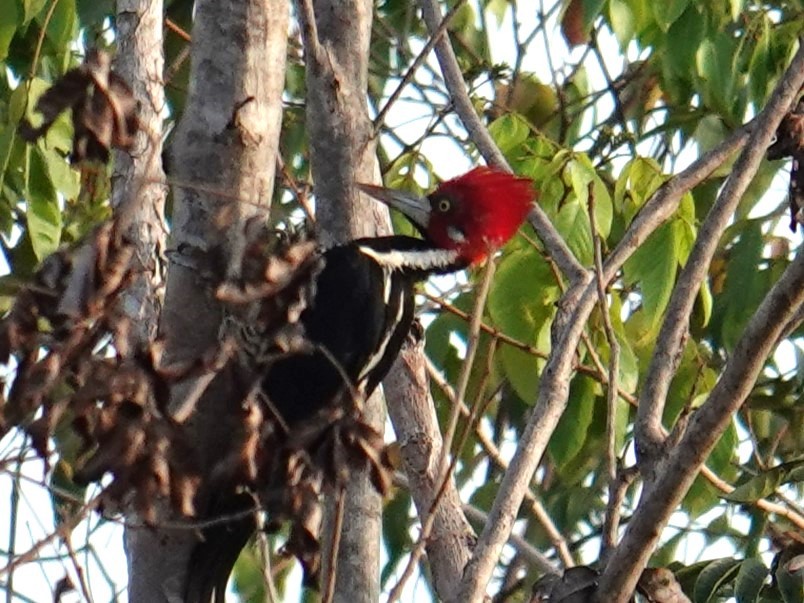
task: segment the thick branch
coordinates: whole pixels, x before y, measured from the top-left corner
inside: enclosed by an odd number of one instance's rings
[[[125,234],[135,245],[142,270],[127,288],[120,301],[120,308],[130,323],[126,340],[116,342],[119,351],[127,355],[151,341],[156,332],[164,287],[162,257],[166,233],[163,216],[166,191],[161,160],[164,95],[162,72],[164,64],[162,24],[163,4],[161,0],[118,0],[116,21],[118,47],[113,69],[129,83],[140,105],[138,117],[140,128],[133,150],[115,152],[112,180],[112,205]],[[154,532],[127,528],[125,532],[129,580],[128,591],[130,600],[153,600],[181,593],[181,580],[184,570],[182,554],[174,555],[174,551],[186,550],[190,543],[186,533],[164,532],[161,539],[155,537]]]
[[[754,314],[721,376],[704,405],[693,415],[686,431],[669,455],[651,488],[645,490],[620,544],[610,559],[599,585],[600,600],[609,603],[616,603],[628,601],[669,517],[679,505],[702,465],[737,411],[750,393],[768,357],[776,347],[779,335],[790,320],[804,304],[804,253],[800,252]]]
[[[797,99],[804,79],[804,46],[802,46],[780,82],[766,107],[758,117],[746,147],[735,164],[732,172],[700,229],[694,246],[677,282],[670,300],[639,401],[636,428],[636,441],[641,473],[650,482],[654,477],[655,464],[659,461],[663,439],[661,431],[661,420],[670,383],[678,363],[688,328],[689,317],[702,282],[707,277],[710,261],[717,248],[721,236],[756,172],[783,116]]]
[[[403,350],[384,383],[389,414],[399,442],[404,469],[413,499],[420,517],[426,517],[430,511],[439,483],[439,465],[443,443],[429,388],[422,342]],[[436,593],[441,600],[453,600],[465,565],[471,556],[470,543],[475,535],[462,510],[461,501],[453,480],[451,478],[434,512],[433,528],[426,549]]]
[[[306,103],[306,122],[310,145],[319,238],[325,243],[341,242],[361,236],[374,236],[391,232],[387,208],[360,196],[354,186],[355,181],[373,182],[379,174],[374,153],[375,145],[366,100],[369,47],[373,6],[371,0],[298,0],[296,4],[305,51],[307,98]],[[379,561],[381,526],[381,499],[371,484],[368,471],[353,472],[346,486],[343,517],[336,567],[331,567],[329,556],[325,557],[323,571],[325,578],[335,572],[334,601],[373,603],[379,599]],[[383,432],[384,416],[381,396],[378,391],[366,402],[363,419],[379,432]],[[325,531],[324,550],[329,550],[337,512],[329,505],[326,519],[330,529]]]
[[[441,35],[435,46],[435,51],[448,90],[456,111],[469,135],[488,164],[511,172],[509,165],[477,114],[466,90],[466,85],[447,33],[441,31],[442,14],[436,0],[419,0],[425,22],[431,35]],[[530,214],[529,221],[547,249],[550,255],[571,283],[576,283],[585,278],[586,271],[555,229],[542,209],[537,204]]]
[[[597,282],[590,277],[583,286],[582,295],[578,296],[575,288],[569,289],[560,303],[571,309],[569,317],[563,322],[540,385],[537,403],[495,500],[486,528],[480,536],[472,559],[467,567],[462,582],[461,595],[456,601],[474,601],[481,597],[509,534],[516,514],[559,416],[564,411],[572,369],[572,360],[585,324],[598,299]],[[744,144],[748,134],[741,129],[663,185],[645,205],[603,265],[603,282],[608,285],[622,265],[634,252],[643,241],[671,215],[686,192],[704,180],[738,148]]]
[[[171,249],[175,250],[169,269],[165,304],[161,326],[166,343],[166,363],[199,357],[217,342],[220,310],[210,294],[212,286],[197,273],[197,262],[184,260],[179,254],[188,253],[192,259],[215,247],[229,251],[236,250],[244,220],[266,210],[272,196],[280,127],[289,12],[286,0],[198,0],[195,5],[191,58],[191,87],[172,150],[173,180],[183,183],[175,188]],[[227,385],[222,378],[214,389],[208,389],[189,420],[201,466],[208,470],[219,461],[219,451],[224,450],[238,419],[231,415]],[[186,576],[194,583],[215,580],[215,576],[194,574],[184,576],[173,571],[169,585],[155,580],[148,593],[131,599],[145,601],[181,600]],[[196,537],[187,529],[181,534],[190,545],[171,550],[170,563],[186,567]],[[193,383],[174,388],[173,397],[179,402]],[[166,535],[163,530],[152,535],[156,548]],[[205,511],[202,491],[197,510]]]
[[[162,259],[166,229],[163,216],[165,199],[167,194],[161,160],[162,152],[162,124],[165,99],[161,76],[164,65],[162,27],[162,1],[118,0],[116,21],[118,49],[114,60],[114,69],[129,83],[140,106],[138,117],[140,128],[133,147],[130,151],[115,150],[112,180],[112,205],[124,228],[125,233],[136,246],[143,271],[127,290],[122,305],[123,310],[131,322],[129,348],[150,341],[155,333],[164,285]]]

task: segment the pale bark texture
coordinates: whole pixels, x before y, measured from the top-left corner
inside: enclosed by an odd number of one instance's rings
[[[162,77],[164,63],[162,25],[163,3],[159,0],[118,0],[116,17],[118,50],[114,62],[114,70],[129,83],[140,106],[138,117],[141,127],[131,151],[115,151],[112,181],[112,205],[124,235],[135,244],[142,272],[129,286],[121,299],[121,310],[129,320],[128,338],[116,342],[119,352],[128,356],[138,347],[146,345],[153,339],[158,322],[164,286],[162,260],[166,233],[163,216],[166,189],[161,161],[164,100]],[[133,601],[147,600],[154,576],[182,568],[173,564],[170,556],[159,556],[161,542],[147,529],[138,528],[136,515],[128,514],[129,526],[125,534],[129,579],[129,598]]]
[[[373,5],[370,0],[353,0],[345,2],[330,0],[299,0],[297,10],[304,43],[307,87],[306,120],[310,145],[319,238],[325,245],[361,237],[391,233],[387,209],[361,196],[354,187],[354,182],[373,182],[376,178],[375,146],[366,101],[369,47]],[[371,483],[367,472],[354,472],[346,486],[342,529],[340,534],[334,580],[334,601],[354,603],[378,601],[379,596],[379,550],[381,535],[382,500]],[[329,555],[335,511],[332,500],[328,502],[323,544],[323,585],[328,584],[332,570]],[[382,398],[378,390],[365,404],[364,421],[382,433],[384,422]]]
[[[440,486],[439,477],[443,441],[430,392],[425,363],[423,345],[420,343],[414,346],[406,346],[384,382],[389,413],[396,432],[409,488],[420,518],[424,518],[429,514]],[[453,600],[465,566],[471,555],[475,534],[466,518],[454,480],[450,481],[434,511],[433,527],[426,545],[427,556],[435,590],[441,600]]]
[[[289,8],[285,0],[250,0],[234,1],[202,0],[196,3],[192,42],[191,88],[172,148],[174,207],[166,297],[160,329],[167,343],[167,361],[197,357],[216,343],[221,311],[210,295],[211,287],[199,272],[196,259],[215,247],[229,249],[236,244],[243,220],[267,209],[273,190],[274,170],[280,129]],[[190,552],[197,540],[193,530],[140,531],[141,540],[130,552],[132,567],[143,571],[132,573],[131,601],[181,601]],[[199,403],[191,422],[198,451],[208,456],[199,460],[207,468],[215,461],[216,443],[226,439],[228,425],[222,412],[226,399],[210,389]],[[181,401],[182,388],[176,388],[173,401]]]

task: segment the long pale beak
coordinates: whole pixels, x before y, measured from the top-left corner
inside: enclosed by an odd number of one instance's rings
[[[356,183],[356,186],[363,192],[393,208],[401,212],[418,228],[424,233],[427,229],[429,224],[430,212],[430,201],[425,197],[419,197],[410,193],[376,186],[368,184]]]

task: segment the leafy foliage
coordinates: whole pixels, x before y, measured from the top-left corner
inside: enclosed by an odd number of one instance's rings
[[[482,0],[460,6],[448,29],[474,105],[514,171],[534,179],[542,208],[583,267],[593,268],[598,240],[605,260],[663,184],[707,150],[712,149],[763,108],[799,43],[804,12],[801,2],[596,0],[537,3]],[[559,544],[565,544],[573,562],[588,564],[597,559],[608,494],[606,442],[613,428],[617,461],[633,465],[635,407],[656,347],[668,304],[705,218],[732,167],[728,161],[683,197],[666,221],[640,244],[607,289],[607,306],[592,313],[576,356],[568,406],[551,440],[532,489],[552,524],[524,509],[519,516],[526,539],[560,566]],[[800,324],[789,331],[706,463],[708,471],[696,478],[653,560],[672,569],[679,586],[693,601],[800,601],[800,573],[787,569],[801,548],[800,525],[804,444],[804,343]],[[81,47],[103,46],[114,26],[112,2],[8,0],[0,14],[0,61],[7,77],[0,78],[0,250],[9,272],[0,279],[0,305],[8,310],[22,282],[62,243],[78,241],[108,214],[108,176],[105,166],[68,166],[73,137],[70,115],[57,117],[46,133],[30,145],[20,137],[20,124],[37,119],[34,108],[46,89],[82,62]],[[483,318],[484,329],[465,400],[482,411],[460,455],[455,477],[465,500],[486,513],[534,404],[548,353],[559,343],[551,337],[560,298],[570,285],[541,242],[526,228],[500,255]],[[706,401],[754,312],[791,261],[801,239],[788,231],[786,163],[764,161],[718,246],[696,299],[687,342],[679,354],[663,415],[663,427],[670,432]],[[479,159],[454,115],[443,78],[432,60],[415,71],[383,124],[378,124],[382,170],[388,186],[424,190]],[[378,115],[429,37],[416,7],[404,0],[387,0],[377,5],[371,45],[369,100],[373,115]],[[296,223],[310,191],[303,57],[294,46],[287,71],[281,152],[285,169],[274,196],[272,218],[278,223]],[[428,285],[427,353],[448,384],[457,384],[462,370],[477,273]],[[166,83],[171,123],[182,113],[188,87],[187,34],[192,35],[192,1],[167,2]],[[410,499],[401,491],[386,503],[383,582],[391,586],[412,545]],[[54,513],[64,518],[67,499],[80,504],[89,494],[74,485],[74,443],[57,431],[52,439],[58,458],[43,485],[52,489]],[[541,574],[516,550],[499,585],[519,582],[508,600],[525,596]],[[607,428],[608,363],[613,352],[605,318],[610,322],[619,348],[615,424]],[[239,572],[237,590],[256,593],[263,577],[252,568]],[[639,503],[639,481],[626,487],[621,508],[626,520]],[[449,396],[433,384],[439,419],[446,426]],[[695,565],[691,549],[708,559]]]

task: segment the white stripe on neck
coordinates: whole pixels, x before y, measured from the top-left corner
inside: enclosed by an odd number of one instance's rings
[[[459,256],[456,250],[435,249],[402,251],[395,250],[389,251],[379,251],[367,246],[360,246],[359,250],[376,261],[382,266],[392,270],[409,269],[429,270],[448,267],[456,263]]]

